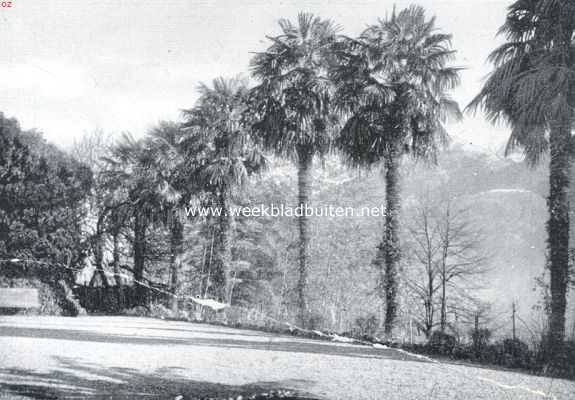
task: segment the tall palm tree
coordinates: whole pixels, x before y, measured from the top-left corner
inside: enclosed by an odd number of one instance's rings
[[[479,94],[470,104],[470,109],[482,109],[492,121],[506,121],[512,129],[506,152],[519,148],[523,150],[530,164],[536,164],[549,149],[550,156],[550,190],[548,200],[549,219],[547,223],[548,241],[548,255],[550,275],[550,307],[548,345],[550,358],[556,356],[561,348],[565,332],[566,293],[568,284],[569,242],[569,217],[568,188],[570,184],[570,168],[572,153],[572,132],[575,115],[575,40],[575,3],[555,0],[517,0],[509,7],[506,21],[499,32],[508,41],[491,53],[490,59],[495,68]]]
[[[296,24],[282,18],[279,23],[282,33],[274,37],[268,37],[271,43],[267,50],[256,54],[251,61],[252,76],[259,80],[259,85],[252,90],[252,98],[255,114],[254,131],[261,140],[265,149],[272,151],[278,156],[291,158],[297,163],[298,173],[298,206],[303,210],[309,204],[312,162],[315,155],[327,152],[330,146],[333,121],[333,115],[331,107],[332,97],[332,86],[328,75],[331,52],[339,27],[329,20],[324,20],[310,14],[300,13]],[[306,325],[307,316],[306,290],[309,258],[309,223],[308,218],[303,211],[298,218],[299,234],[299,278],[297,286],[298,300],[298,317],[300,324]]]
[[[200,97],[193,108],[183,111],[184,119],[183,128],[185,132],[183,143],[185,153],[194,158],[196,174],[199,178],[204,190],[210,193],[215,204],[221,211],[217,218],[218,231],[216,243],[214,247],[214,266],[211,278],[214,284],[210,294],[229,304],[231,303],[233,286],[231,278],[233,221],[233,215],[228,212],[233,200],[234,193],[244,185],[248,176],[259,171],[265,167],[265,159],[252,142],[244,121],[248,105],[247,100],[248,90],[246,84],[241,79],[230,79],[218,78],[213,80],[212,85],[201,84],[199,87]]]
[[[383,164],[385,171],[386,197],[386,209],[384,233],[374,262],[380,271],[381,293],[386,305],[385,322],[385,333],[391,335],[397,312],[397,282],[400,259],[399,235],[400,191],[400,158],[407,153],[423,158],[434,158],[437,146],[447,140],[447,133],[443,125],[449,115],[461,116],[457,105],[446,93],[459,83],[459,69],[447,66],[454,53],[450,46],[451,35],[437,32],[434,18],[426,20],[423,8],[413,6],[390,16],[367,28],[358,39],[344,38],[337,47],[337,63],[332,71],[332,78],[337,85],[336,98],[339,112],[347,118],[338,138],[338,146],[355,166],[371,167]]]

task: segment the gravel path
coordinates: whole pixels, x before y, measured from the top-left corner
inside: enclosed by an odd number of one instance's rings
[[[575,382],[536,377],[518,373],[432,362],[394,350],[315,341],[285,336],[199,324],[124,317],[0,317],[0,399],[41,398],[56,399],[62,398],[193,399],[208,396],[223,398],[282,389],[295,391],[303,397],[318,399],[422,399],[560,399],[575,400]]]

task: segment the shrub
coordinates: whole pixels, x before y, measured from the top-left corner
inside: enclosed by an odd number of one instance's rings
[[[531,353],[527,344],[518,339],[506,339],[502,342],[503,350],[503,358],[502,362],[504,366],[512,368],[526,368],[530,366],[532,357]]]
[[[485,363],[497,365],[503,365],[504,351],[503,346],[501,342],[495,342],[497,343],[490,344],[485,347],[479,355],[478,359],[482,362]]]
[[[453,358],[459,360],[470,360],[474,358],[475,354],[473,347],[474,346],[464,345],[460,345],[458,344],[453,348],[452,355]]]
[[[547,346],[543,345],[546,343],[547,337],[544,336],[540,350],[537,354],[536,359],[537,359],[536,363],[538,368],[548,375],[561,378],[575,379],[575,340],[565,341],[562,350],[555,360],[549,362],[550,356],[547,352]]]
[[[124,314],[128,316],[144,317],[149,315],[149,311],[146,307],[142,306],[137,306],[130,309],[128,309],[124,310]]]
[[[452,355],[454,349],[457,342],[456,337],[447,333],[438,331],[434,331],[430,337],[428,344],[431,352],[436,354],[443,355]]]
[[[492,334],[490,330],[486,328],[481,328],[479,329],[475,329],[471,331],[472,345],[475,357],[479,358],[484,350],[488,345]]]
[[[166,319],[173,319],[174,315],[174,314],[171,309],[167,308],[167,307],[160,303],[152,303],[149,307],[149,311],[148,316],[153,317],[151,318]]]
[[[191,314],[188,310],[180,308],[179,308],[177,312],[175,314],[174,318],[181,321],[193,321],[193,318]]]
[[[231,326],[247,326],[255,328],[271,328],[278,324],[268,318],[267,319],[265,314],[256,310],[233,305],[233,306],[226,308],[225,313],[227,324]]]
[[[102,311],[108,314],[116,314],[121,311],[121,307],[119,299],[117,294],[113,291],[115,288],[111,290],[108,288],[104,294],[102,301]]]
[[[367,317],[360,317],[355,320],[355,326],[352,332],[354,337],[366,340],[370,340],[374,339],[377,333],[378,329],[380,325],[379,320],[376,315],[371,315]]]
[[[560,377],[570,379],[575,379],[575,340],[565,342],[561,356],[558,362],[556,374]]]
[[[308,317],[307,324],[307,328],[313,330],[319,330],[323,327],[324,323],[324,318],[321,314],[317,313],[310,313]]]

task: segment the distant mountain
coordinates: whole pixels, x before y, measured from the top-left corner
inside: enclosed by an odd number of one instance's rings
[[[535,291],[536,281],[545,271],[546,238],[545,225],[547,219],[546,198],[548,187],[547,170],[544,165],[533,169],[523,162],[487,154],[466,151],[461,147],[454,147],[440,155],[437,164],[418,163],[405,159],[402,168],[403,227],[408,226],[409,210],[416,199],[427,193],[451,197],[468,211],[468,216],[486,236],[482,245],[489,257],[490,272],[485,278],[485,288],[479,296],[493,304],[505,327],[511,315],[511,303],[515,301],[524,320],[529,322],[535,314],[531,308],[541,301],[541,290]],[[377,275],[372,266],[372,261],[381,238],[383,218],[372,217],[330,218],[312,218],[312,259],[309,283],[314,287],[312,303],[331,317],[332,326],[345,329],[358,316],[373,312],[378,303],[374,289]],[[385,187],[380,168],[367,172],[347,168],[339,159],[332,157],[317,163],[314,172],[312,204],[317,207],[330,205],[355,208],[379,206],[385,202]],[[264,199],[295,206],[297,197],[296,172],[292,166],[285,163],[273,168],[258,184],[258,201]],[[296,230],[295,220],[279,219],[273,223],[279,231],[290,231],[289,243],[293,248]],[[282,194],[272,196],[271,192]]]
[[[406,182],[405,197],[421,195],[422,190],[441,191],[450,197],[459,199],[461,205],[468,210],[468,215],[485,235],[485,254],[489,256],[490,271],[485,280],[487,289],[481,292],[481,297],[493,303],[504,319],[507,312],[510,317],[511,303],[515,300],[524,319],[531,320],[533,307],[541,301],[541,291],[536,289],[536,279],[544,274],[546,259],[546,239],[545,224],[547,219],[546,196],[548,189],[547,171],[543,162],[541,167],[532,168],[525,163],[482,153],[470,153],[456,146],[440,156],[437,166],[417,166],[410,182]]]
[[[546,234],[545,235],[546,209],[545,199],[539,195],[528,190],[516,189],[503,189],[499,188],[467,196],[464,201],[474,219],[486,236],[485,250],[491,255],[490,265],[491,269],[489,276],[490,288],[486,293],[492,301],[497,303],[499,307],[510,307],[512,301],[516,301],[524,311],[529,311],[533,305],[539,301],[538,294],[533,291],[535,284],[535,279],[543,273],[545,264]]]

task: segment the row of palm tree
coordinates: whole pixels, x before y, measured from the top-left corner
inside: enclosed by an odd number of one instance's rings
[[[202,85],[196,107],[184,111],[182,124],[161,129],[146,142],[131,143],[131,154],[140,154],[137,165],[156,166],[158,171],[150,176],[149,168],[143,168],[142,174],[129,173],[130,185],[123,185],[122,190],[146,191],[138,180],[144,176],[153,189],[148,195],[131,200],[153,204],[187,204],[192,197],[205,199],[225,210],[248,176],[265,168],[264,151],[294,161],[298,170],[298,205],[305,206],[309,203],[314,158],[337,150],[354,166],[365,168],[383,167],[386,190],[386,212],[384,229],[374,262],[380,272],[379,292],[386,306],[385,331],[391,336],[397,313],[398,274],[401,257],[399,238],[400,188],[400,162],[404,156],[434,160],[437,151],[448,137],[444,124],[450,118],[462,118],[457,103],[449,97],[450,91],[459,84],[459,69],[450,65],[454,52],[451,48],[451,36],[437,30],[434,18],[427,19],[423,8],[413,6],[378,21],[355,38],[344,37],[333,22],[308,14],[300,14],[296,23],[280,19],[281,35],[269,37],[270,47],[252,57],[250,71],[257,84],[251,88],[241,80],[216,79],[211,86]],[[575,30],[575,8],[554,0],[518,0],[511,7],[502,31],[509,41],[494,52],[491,59],[497,67],[470,108],[483,108],[493,120],[505,119],[513,127],[508,149],[522,148],[533,163],[550,147],[549,256],[551,302],[549,348],[556,355],[564,336],[566,293],[567,288],[569,224],[566,191],[568,187],[573,116],[573,34]],[[232,301],[231,254],[232,218],[224,213],[220,217],[214,247],[215,265],[210,294],[227,302]],[[298,263],[298,321],[304,326],[309,312],[306,299],[310,238],[308,217],[303,215],[298,218],[299,240]],[[144,217],[135,227],[135,271],[142,270],[142,262],[136,259],[147,221]],[[180,239],[173,238],[174,277],[182,248]],[[121,144],[116,151],[116,162],[129,162]],[[182,234],[179,227],[173,230],[175,237]]]
[[[199,86],[200,96],[194,107],[183,111],[184,123],[178,124],[162,123],[141,141],[125,135],[108,158],[104,181],[110,182],[111,210],[126,207],[134,238],[134,276],[140,282],[143,277],[147,228],[159,222],[164,226],[170,209],[187,204],[190,200],[203,201],[226,210],[233,201],[234,192],[242,187],[248,176],[261,171],[266,165],[262,151],[294,161],[298,170],[298,206],[309,205],[314,158],[338,150],[355,166],[371,168],[383,164],[385,173],[387,215],[384,230],[374,263],[381,272],[380,293],[386,305],[385,332],[391,334],[397,312],[397,278],[400,259],[399,238],[399,165],[402,155],[409,154],[424,158],[433,157],[437,147],[447,136],[442,124],[448,114],[459,114],[458,106],[444,93],[458,84],[458,69],[446,66],[454,53],[449,47],[450,36],[436,32],[434,19],[426,20],[423,8],[411,7],[370,26],[356,39],[341,36],[339,27],[329,20],[303,13],[298,16],[297,23],[280,19],[281,34],[270,38],[271,45],[264,51],[255,54],[250,64],[251,75],[258,82],[252,89],[241,79],[215,79],[212,84]],[[233,300],[231,279],[233,222],[232,215],[222,213],[217,219],[214,241],[214,268],[210,278],[208,294],[229,303]],[[299,238],[297,298],[298,322],[305,327],[308,318],[307,283],[309,269],[310,223],[304,213],[298,219]],[[183,226],[178,218],[171,218],[168,229],[171,233],[171,286],[174,293],[178,285],[177,270],[181,263]],[[155,214],[163,215],[161,219],[151,217],[152,209]],[[140,298],[145,301],[143,288]]]
[[[386,306],[385,331],[390,336],[397,314],[397,280],[400,258],[399,233],[400,189],[399,164],[402,156],[406,154],[432,159],[438,146],[447,136],[443,123],[449,115],[460,116],[459,107],[445,94],[459,83],[458,69],[447,65],[454,53],[450,48],[450,36],[437,32],[434,19],[426,20],[423,8],[413,6],[371,25],[357,39],[338,35],[339,27],[332,22],[307,14],[299,14],[297,25],[285,20],[280,21],[281,35],[271,38],[272,45],[264,52],[256,54],[251,65],[253,76],[260,82],[252,91],[255,116],[254,131],[265,148],[282,157],[293,159],[298,168],[298,205],[308,204],[313,156],[320,156],[332,150],[339,150],[355,166],[370,168],[383,165],[385,169],[386,199],[385,229],[374,262],[381,274],[380,292]],[[299,261],[298,303],[300,323],[305,323],[306,310],[306,283],[309,266],[309,221],[302,215],[299,219]]]

